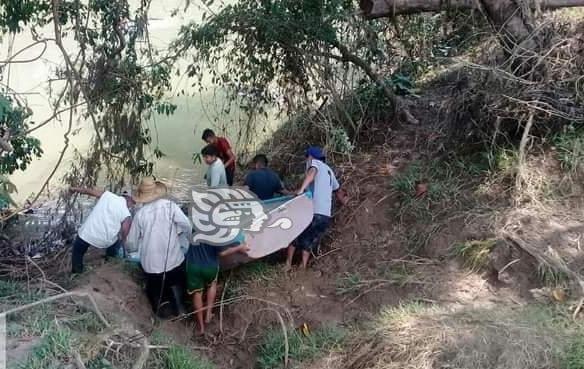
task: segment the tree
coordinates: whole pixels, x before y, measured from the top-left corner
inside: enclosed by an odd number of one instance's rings
[[[127,176],[135,177],[152,172],[152,159],[163,154],[158,150],[148,154],[148,145],[151,141],[150,131],[144,123],[153,113],[162,112],[169,114],[173,112],[175,107],[167,102],[165,95],[170,86],[170,61],[156,60],[157,55],[148,43],[148,11],[151,0],[142,0],[136,10],[132,12],[128,0],[5,0],[0,3],[0,33],[15,32],[30,32],[36,44],[41,43],[60,49],[63,62],[56,70],[53,79],[58,87],[52,95],[53,114],[36,127],[42,126],[61,116],[68,116],[68,129],[64,137],[64,145],[57,167],[68,148],[74,117],[82,117],[88,120],[93,128],[94,137],[89,153],[78,154],[71,170],[64,180],[71,184],[82,182],[87,185],[95,184],[98,176],[105,174],[110,182],[122,184]],[[76,48],[65,49],[62,42],[66,36],[76,40]],[[52,29],[52,35],[44,36],[46,32],[38,32],[40,27]],[[48,185],[49,177],[39,193]]]
[[[481,9],[487,16],[499,34],[499,39],[509,54],[517,53],[522,54],[538,48],[538,42],[533,36],[534,29],[529,12],[530,9],[550,10],[569,7],[579,7],[584,6],[584,0],[549,0],[545,1],[531,0],[524,1],[514,0],[453,0],[449,1],[435,0],[360,0],[360,7],[365,17],[369,19],[384,17],[391,17],[402,14],[413,14],[423,12],[437,12],[449,9]]]
[[[400,102],[389,85],[373,67],[371,62],[378,60],[380,50],[377,39],[357,24],[352,17],[354,13],[353,2],[349,0],[243,0],[225,7],[201,24],[193,23],[182,29],[173,47],[180,55],[188,55],[193,59],[187,71],[189,76],[196,78],[202,84],[204,73],[211,72],[213,82],[249,98],[248,103],[253,106],[274,101],[274,95],[289,96],[291,92],[306,96],[313,91],[316,98],[321,97],[315,79],[324,79],[340,67],[350,65],[359,70],[381,87],[394,110],[400,109]]]
[[[0,95],[0,135],[3,140],[0,151],[0,175],[8,174],[12,174],[17,170],[26,170],[26,169],[34,157],[40,157],[42,153],[39,140],[28,135],[29,126],[26,121],[31,116],[32,112],[20,105],[15,106],[10,98]]]

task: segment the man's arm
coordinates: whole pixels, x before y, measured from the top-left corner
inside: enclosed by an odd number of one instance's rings
[[[315,167],[311,167],[308,171],[302,184],[298,191],[297,190],[296,194],[301,196],[314,180],[317,173],[317,169]]]
[[[226,150],[227,158],[228,158],[224,164],[225,168],[229,167],[230,166],[235,163],[236,158],[231,148],[229,148]]]
[[[139,226],[139,222],[137,222],[135,218],[134,221],[130,223],[130,227],[129,232],[126,238],[125,245],[127,251],[133,252],[138,250],[139,248],[140,230]]]
[[[174,214],[174,220],[177,227],[177,233],[179,234],[186,233],[189,235],[189,239],[190,239],[190,235],[192,232],[192,227],[191,223],[189,219],[180,208],[177,204],[173,204]]]
[[[220,183],[221,174],[220,169],[219,171],[217,167],[213,167],[215,168],[211,168],[210,175],[210,187],[218,187]]]
[[[349,197],[347,193],[343,188],[339,188],[335,193],[337,200],[343,205],[347,205],[348,201],[349,201]]]
[[[122,242],[125,242],[130,231],[132,223],[132,221],[131,217],[127,217],[122,223],[121,226],[120,234],[120,238]]]
[[[286,189],[282,181],[278,179],[279,181],[279,187],[275,192],[280,194],[288,196],[289,195],[294,195],[294,192]]]
[[[100,189],[93,189],[78,187],[72,187],[68,190],[73,193],[78,193],[87,195],[99,198],[103,195],[104,191]]]
[[[286,189],[286,188],[282,188],[277,192],[279,193],[286,196],[292,195],[296,194],[292,191]]]
[[[229,248],[219,253],[220,257],[225,257],[233,254],[238,252],[246,254],[250,249],[247,243],[243,243],[239,245],[234,247]]]

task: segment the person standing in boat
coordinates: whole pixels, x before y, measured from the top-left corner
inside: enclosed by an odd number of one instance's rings
[[[201,150],[201,154],[204,162],[208,165],[207,171],[205,175],[206,182],[208,187],[213,188],[222,187],[228,185],[226,177],[226,173],[225,168],[222,161],[219,157],[218,151],[216,147],[212,145],[207,145]]]
[[[284,189],[282,182],[278,174],[268,167],[268,160],[266,155],[262,154],[257,154],[252,161],[253,169],[247,174],[244,181],[244,185],[261,200],[268,200],[273,198],[275,194],[284,194],[286,195],[290,193]]]
[[[202,139],[208,144],[214,146],[217,150],[217,155],[223,164],[225,169],[226,175],[227,184],[232,187],[233,184],[236,161],[236,157],[234,153],[228,140],[224,137],[219,137],[215,134],[213,130],[209,129],[205,129],[202,135]]]
[[[130,209],[134,206],[134,202],[129,194],[120,196],[104,190],[83,188],[79,187],[71,187],[70,192],[92,196],[98,199],[96,204],[85,221],[80,228],[77,236],[73,243],[72,252],[72,274],[82,273],[84,269],[83,259],[85,254],[90,246],[102,249],[107,249],[105,253],[106,257],[116,257],[130,229],[131,223],[131,216]]]

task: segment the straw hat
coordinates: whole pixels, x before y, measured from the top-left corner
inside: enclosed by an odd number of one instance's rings
[[[147,203],[152,202],[166,195],[167,193],[167,188],[165,184],[159,181],[157,181],[152,177],[146,177],[142,179],[142,180],[137,189],[133,195],[133,198],[136,203]]]

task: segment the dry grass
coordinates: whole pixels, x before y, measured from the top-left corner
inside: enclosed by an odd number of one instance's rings
[[[474,240],[456,244],[454,245],[452,250],[453,254],[463,259],[464,265],[472,271],[478,272],[484,269],[487,265],[489,261],[489,255],[496,243],[496,239],[489,239],[485,240]]]
[[[500,307],[495,310],[486,310],[464,309],[455,311],[444,308],[430,307],[418,304],[410,304],[385,310],[374,323],[365,340],[361,337],[345,357],[335,364],[337,368],[366,369],[423,369],[446,368],[501,369],[541,369],[560,368],[564,359],[564,351],[583,328],[579,325],[570,325],[568,318],[550,309],[536,306],[515,310],[509,307]]]

